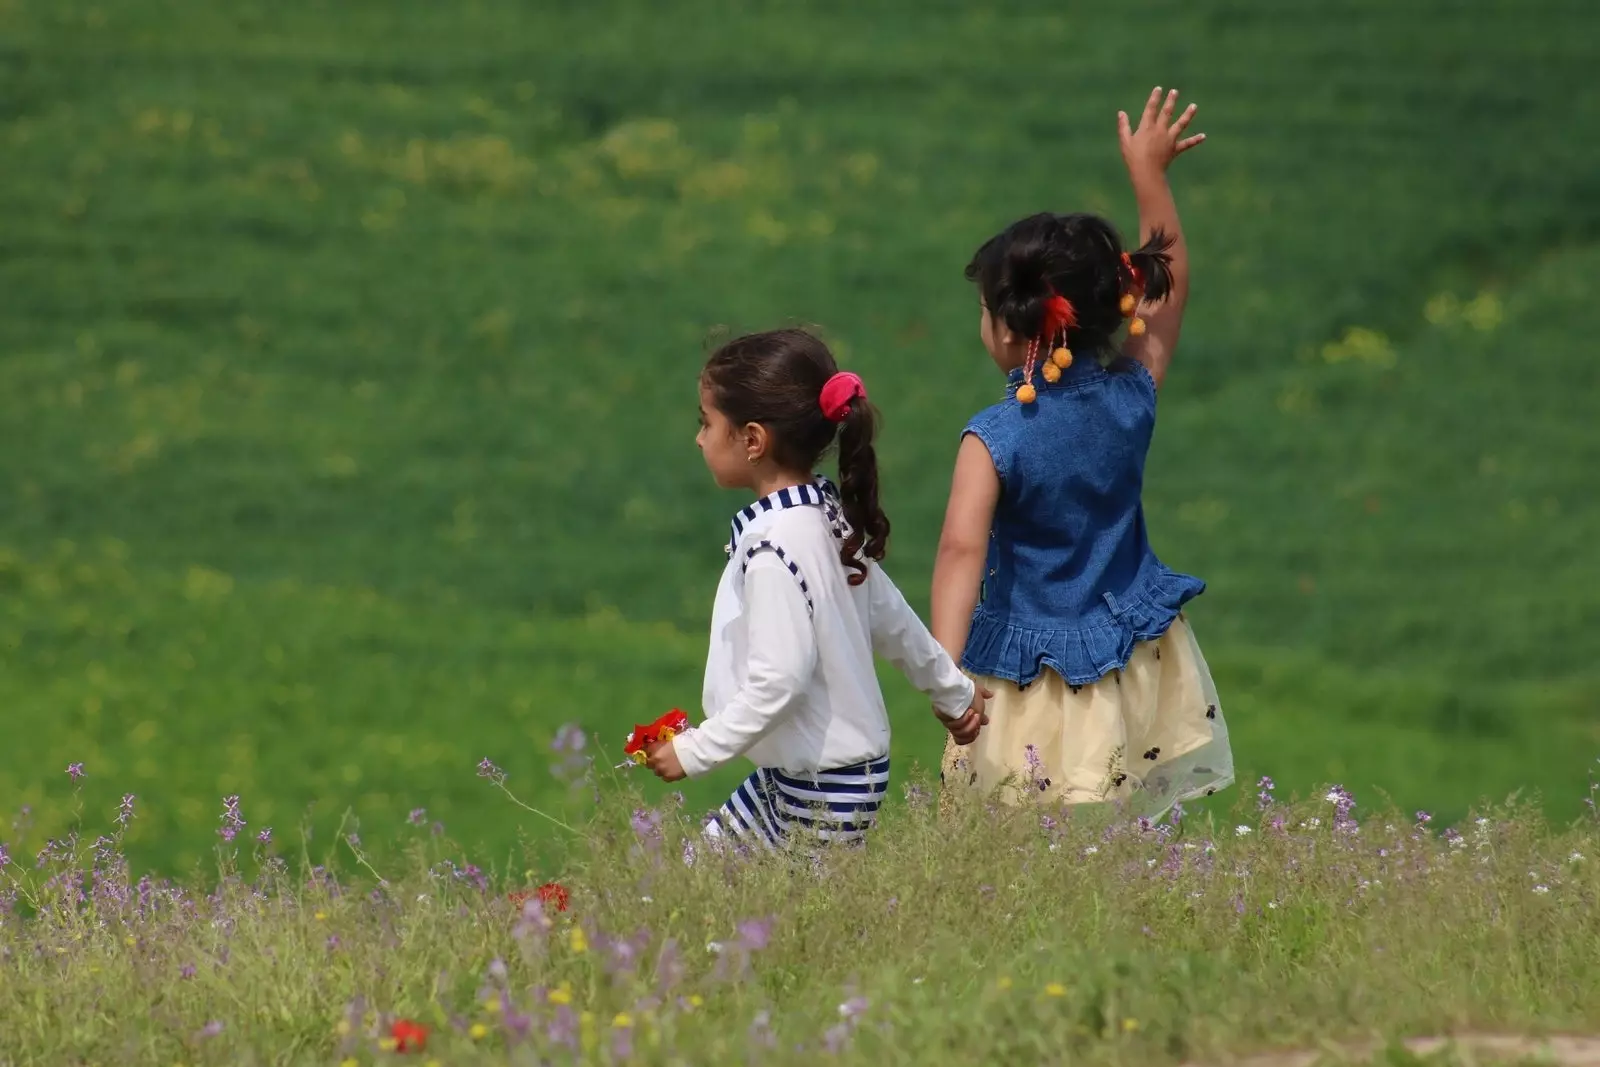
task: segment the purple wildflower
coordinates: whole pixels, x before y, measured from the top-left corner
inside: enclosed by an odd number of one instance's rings
[[[116,820],[119,827],[126,827],[134,817],[134,808],[136,797],[132,793],[123,795]]]
[[[508,968],[505,962],[499,958],[495,958],[489,964],[486,970],[488,977],[497,983],[503,984],[508,978]]]
[[[583,730],[575,724],[569,723],[561,726],[557,731],[551,745],[552,751],[578,753],[583,751],[586,746],[586,736]]]
[[[506,779],[506,773],[486,757],[478,765],[477,770],[478,776],[487,780],[496,785],[503,784]]]
[[[184,964],[180,970],[180,979],[187,980],[194,978],[197,972],[196,967],[192,964]]]
[[[256,835],[257,841],[263,845],[271,845],[273,832],[271,827],[266,827]]]
[[[70,778],[75,782],[85,776],[84,764],[80,762],[69,763],[66,772]]]
[[[436,820],[430,827],[430,831],[433,836],[442,836],[445,831],[445,827],[443,823]]]
[[[327,951],[333,952],[339,949],[342,943],[338,934],[332,934],[327,938],[326,945]]]
[[[696,851],[692,841],[686,838],[683,843],[682,850],[682,859],[685,866],[692,867],[696,860]]]
[[[1274,803],[1273,791],[1276,786],[1271,777],[1263,776],[1258,783],[1258,808],[1264,810]]]
[[[206,1023],[195,1035],[197,1039],[206,1039],[213,1038],[220,1035],[224,1029],[224,1025],[221,1021],[213,1020]]]
[[[633,1030],[631,1025],[616,1025],[613,1030],[612,1041],[612,1054],[614,1062],[625,1062],[633,1057]]]
[[[768,919],[748,920],[739,923],[737,927],[739,944],[745,951],[758,951],[766,948],[769,944],[774,920]]]
[[[823,1035],[823,1046],[830,1055],[839,1056],[848,1045],[852,1034],[851,1028],[846,1023],[840,1023],[829,1028]]]
[[[224,798],[224,812],[221,818],[222,824],[218,831],[219,836],[226,842],[232,842],[240,829],[246,825],[246,821],[242,817],[239,808],[240,799],[238,795],[232,795]]]
[[[1416,822],[1420,825],[1425,825],[1431,822],[1433,818],[1431,814],[1423,810],[1416,811]]]
[[[658,841],[663,817],[653,809],[636,809],[631,816],[630,822],[635,835],[641,839],[654,843]]]
[[[869,1009],[870,1003],[865,997],[853,996],[839,1006],[839,1013],[842,1019],[853,1021],[857,1019]]]
[[[11,859],[5,844],[0,841],[0,869],[11,864]]]
[[[767,1010],[762,1010],[755,1015],[749,1028],[747,1037],[749,1045],[754,1048],[775,1049],[777,1042],[776,1036],[772,1029],[771,1022],[771,1012]]]
[[[359,849],[361,846],[361,841],[359,835],[355,833],[351,833],[346,836],[347,844],[353,849]]]
[[[422,826],[427,820],[427,816],[425,808],[419,807],[411,811],[408,817],[408,822],[413,826]]]
[[[552,1045],[563,1046],[576,1051],[578,1044],[578,1017],[569,1005],[563,1004],[557,1006],[548,1025],[547,1038]]]

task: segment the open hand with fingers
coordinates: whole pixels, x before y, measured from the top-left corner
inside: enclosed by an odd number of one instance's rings
[[[1184,136],[1196,112],[1198,105],[1190,104],[1174,120],[1179,94],[1177,90],[1168,91],[1164,99],[1160,86],[1152,90],[1136,128],[1131,128],[1127,112],[1118,112],[1120,144],[1125,163],[1134,178],[1163,175],[1176,157],[1204,142],[1205,133]]]
[[[989,719],[985,709],[987,700],[993,697],[992,692],[979,686],[975,687],[972,705],[959,718],[951,719],[939,718],[957,744],[963,746],[972,744],[978,736],[982,727],[988,724]]]

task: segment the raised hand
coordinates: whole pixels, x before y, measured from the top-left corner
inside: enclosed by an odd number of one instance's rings
[[[1118,112],[1119,137],[1122,153],[1130,174],[1136,178],[1147,175],[1162,175],[1177,156],[1204,142],[1206,134],[1201,133],[1186,137],[1184,135],[1198,107],[1192,103],[1174,120],[1173,116],[1179,94],[1177,90],[1170,90],[1162,100],[1162,89],[1158,86],[1152,90],[1136,129],[1131,129],[1127,112]]]

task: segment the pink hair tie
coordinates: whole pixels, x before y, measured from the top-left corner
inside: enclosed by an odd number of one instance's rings
[[[838,372],[831,376],[822,388],[819,402],[822,412],[827,419],[836,423],[841,422],[850,415],[852,400],[867,398],[867,392],[860,377],[850,372]]]

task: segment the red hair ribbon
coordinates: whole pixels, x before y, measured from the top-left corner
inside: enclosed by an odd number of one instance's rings
[[[838,372],[831,376],[822,388],[819,400],[819,404],[823,414],[830,421],[837,423],[841,422],[850,415],[852,401],[867,398],[867,392],[860,377],[850,372]]]
[[[1060,331],[1075,328],[1077,324],[1075,309],[1069,300],[1059,295],[1053,295],[1045,302],[1043,321],[1043,337],[1052,341]]]
[[[1129,272],[1133,281],[1133,289],[1141,291],[1145,288],[1143,272],[1133,264],[1129,253],[1124,252],[1121,257],[1123,264]]]

